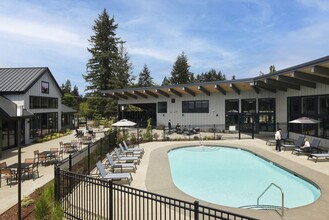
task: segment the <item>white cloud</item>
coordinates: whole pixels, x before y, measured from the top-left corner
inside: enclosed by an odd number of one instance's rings
[[[80,35],[69,31],[65,27],[55,24],[51,24],[17,19],[10,17],[0,16],[0,31],[4,34],[10,34],[14,36],[20,36],[28,39],[35,40],[41,40],[50,43],[60,44],[67,45],[82,47],[86,47],[86,40],[82,39]]]
[[[316,9],[320,11],[329,11],[329,1],[327,0],[298,0],[296,1],[307,7],[315,8]]]

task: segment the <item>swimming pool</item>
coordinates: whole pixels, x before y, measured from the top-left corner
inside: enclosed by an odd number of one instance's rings
[[[245,150],[227,147],[202,146],[198,147],[186,147],[174,149],[168,152],[171,173],[174,184],[185,193],[202,200],[213,203],[226,206],[235,207],[251,206],[257,204],[257,199],[270,184],[274,183],[283,189],[285,197],[285,207],[292,208],[309,204],[317,200],[320,195],[320,190],[315,186],[309,182],[277,166],[271,162],[263,159],[256,155]],[[281,194],[279,189],[272,187],[260,198],[260,205],[268,205],[281,206]]]

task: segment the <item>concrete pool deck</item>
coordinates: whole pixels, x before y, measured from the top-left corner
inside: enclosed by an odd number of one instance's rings
[[[329,161],[319,161],[316,163],[312,160],[307,160],[306,156],[299,156],[291,154],[291,150],[279,153],[274,150],[275,146],[270,146],[266,145],[266,141],[259,139],[229,139],[231,140],[208,141],[204,141],[204,145],[212,145],[236,147],[248,150],[269,160],[315,183],[321,189],[321,195],[318,200],[311,204],[297,208],[285,209],[284,219],[324,219],[328,219],[329,215]],[[270,210],[258,210],[234,208],[212,204],[192,197],[184,193],[175,186],[172,180],[170,170],[167,152],[171,149],[182,146],[186,146],[199,145],[199,141],[182,141],[180,142],[158,142],[146,143],[141,145],[145,150],[145,154],[132,182],[131,186],[137,188],[143,189],[151,192],[192,202],[199,200],[200,204],[226,211],[261,219],[282,219],[278,211]]]

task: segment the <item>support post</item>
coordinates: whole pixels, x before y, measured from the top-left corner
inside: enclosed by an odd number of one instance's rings
[[[21,171],[21,119],[18,118],[16,122],[16,138],[18,149],[18,167],[17,171],[18,177],[18,219],[21,220],[21,211],[22,213],[21,206],[21,190],[22,192],[21,185],[21,179],[22,181],[21,174],[22,174]]]
[[[90,144],[88,144],[88,149],[87,147],[88,155],[88,166],[87,164],[88,174],[89,174],[91,170],[89,169],[91,169],[90,166],[90,157],[91,159],[90,152]]]
[[[194,204],[194,218],[195,220],[199,220],[199,201],[195,201]]]
[[[69,154],[69,171],[72,172],[72,156],[73,155]]]

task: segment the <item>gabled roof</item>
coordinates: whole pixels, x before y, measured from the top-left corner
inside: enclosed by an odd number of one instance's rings
[[[60,92],[62,93],[60,88],[57,82],[47,67],[31,67],[27,68],[0,68],[0,94],[21,93],[26,93],[44,74],[49,73],[50,77],[52,78]]]

